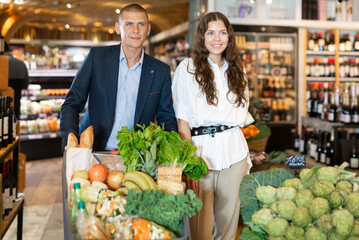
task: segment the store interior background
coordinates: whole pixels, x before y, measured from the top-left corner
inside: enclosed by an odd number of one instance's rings
[[[345,128],[346,136],[336,131],[341,128],[341,123],[329,123],[307,113],[312,86],[328,83],[339,87],[343,93],[346,85],[359,85],[359,73],[352,75],[341,74],[341,66],[359,66],[359,52],[354,49],[356,35],[359,30],[359,1],[350,0],[194,0],[144,0],[135,2],[141,4],[148,12],[151,25],[151,32],[145,44],[147,53],[169,64],[173,72],[181,60],[190,55],[191,45],[196,26],[200,17],[207,12],[220,11],[228,17],[236,33],[236,42],[241,51],[250,84],[250,95],[267,103],[272,110],[269,121],[265,122],[271,129],[272,133],[266,144],[266,152],[293,149],[295,132],[304,139],[309,130],[317,134],[327,132],[327,137],[335,130],[337,152],[343,152],[331,164],[338,164],[350,154],[352,147],[352,138],[359,139],[357,124],[347,124]],[[40,189],[38,195],[48,191],[51,186],[45,183],[48,177],[35,177],[41,167],[53,160],[53,172],[59,175],[61,164],[55,164],[62,160],[61,141],[58,126],[59,110],[78,68],[91,47],[118,44],[121,40],[114,30],[114,26],[121,8],[135,1],[91,1],[79,0],[75,1],[43,0],[0,0],[0,30],[5,39],[9,43],[12,55],[24,61],[29,69],[30,85],[28,89],[23,91],[20,120],[20,152],[26,155],[26,171],[25,192],[29,198],[25,198],[25,217],[26,207],[41,206],[42,202],[33,198],[34,188]],[[308,39],[317,34],[322,34],[329,40],[332,35],[336,50],[308,50]],[[307,70],[315,65],[326,67],[333,63],[334,70],[332,74],[312,74]],[[342,51],[339,46],[344,36],[349,36],[353,49]],[[14,236],[16,229],[13,223],[7,236]],[[61,200],[56,198],[45,204],[59,204]],[[265,116],[258,112],[257,119],[265,120]],[[41,240],[49,236],[42,230]],[[319,135],[312,134],[312,139],[319,140]],[[51,182],[52,186],[62,184],[57,181]],[[270,92],[268,85],[274,90]]]

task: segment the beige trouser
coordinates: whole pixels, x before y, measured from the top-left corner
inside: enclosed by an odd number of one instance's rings
[[[239,215],[240,211],[239,192],[239,188],[242,178],[248,171],[248,166],[247,157],[243,160],[233,165],[229,168],[218,171],[209,171],[208,175],[203,177],[199,182],[196,192],[197,196],[202,200],[203,206],[199,213],[190,219],[191,240],[209,240],[213,239],[218,240],[234,240],[238,226]]]

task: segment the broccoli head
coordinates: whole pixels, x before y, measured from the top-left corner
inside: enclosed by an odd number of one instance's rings
[[[332,222],[336,232],[342,236],[346,236],[350,234],[354,225],[354,216],[347,210],[343,208],[343,209],[338,210],[334,210],[332,213]]]
[[[276,201],[277,200],[275,196],[276,196],[276,188],[268,185],[269,186],[258,186],[260,187],[256,188],[255,195],[258,200],[265,204],[269,205]]]
[[[287,227],[285,232],[285,236],[287,240],[305,240],[305,232],[303,228],[294,225],[290,225],[292,226]]]
[[[345,202],[345,208],[349,210],[354,216],[355,217],[359,217],[359,192],[354,192],[356,193],[352,193],[347,196]]]
[[[320,180],[314,183],[311,190],[312,190],[314,195],[317,197],[319,197],[328,198],[330,193],[335,189],[335,187],[333,183],[331,181],[327,180],[323,179],[325,180]],[[318,171],[319,173],[319,170]]]
[[[309,207],[309,211],[312,217],[314,218],[318,218],[323,215],[329,213],[330,209],[329,203],[328,200],[320,197],[316,197],[311,203]]]
[[[293,214],[292,222],[296,225],[303,228],[307,227],[311,222],[312,224],[313,219],[309,212],[309,210],[307,207],[301,206],[303,207],[297,207]]]
[[[327,240],[327,237],[325,233],[324,233],[318,228],[314,226],[311,226],[307,228],[305,234],[306,239],[321,240]]]
[[[279,200],[285,199],[294,200],[297,190],[293,187],[279,187],[281,188],[277,188],[276,193],[276,198]]]
[[[314,195],[310,189],[303,188],[298,191],[297,192],[295,197],[295,201],[298,207],[303,206],[309,207],[310,204],[313,200],[315,198]]]
[[[268,224],[266,230],[267,233],[272,236],[284,236],[285,234],[285,230],[289,225],[288,221],[283,218],[279,217],[272,219]]]
[[[326,233],[329,233],[333,229],[332,218],[330,214],[325,214],[321,216],[320,216],[317,222],[317,227],[322,231]]]

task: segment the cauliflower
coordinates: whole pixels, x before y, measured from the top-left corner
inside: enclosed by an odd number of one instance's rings
[[[327,240],[327,238],[326,234],[321,231],[321,230],[314,226],[311,226],[307,228],[305,234],[306,239],[311,240]]]
[[[268,223],[266,230],[267,233],[272,236],[284,236],[285,234],[285,230],[289,225],[288,221],[283,218],[279,217],[278,217],[276,218],[275,218]]]
[[[275,196],[276,196],[276,188],[275,188],[271,186],[261,186],[256,189],[255,194],[256,198],[263,203],[269,205],[276,201],[277,200]]]
[[[350,236],[358,236],[359,238],[359,219],[355,219],[354,222],[354,224],[352,230],[350,234]]]
[[[279,215],[284,218],[288,220],[292,220],[293,214],[296,208],[296,204],[292,201],[287,199],[283,199],[276,202],[271,205],[272,210]]]
[[[336,209],[344,205],[345,199],[342,193],[343,191],[344,195],[347,193],[342,190],[334,190],[329,194],[329,198],[328,198],[330,206],[334,209]]]
[[[308,208],[303,206],[304,207],[297,207],[293,214],[292,222],[296,225],[303,228],[307,227],[311,222],[312,224],[313,219],[309,212],[309,210]]]
[[[297,190],[299,190],[303,188],[304,188],[304,187],[301,182],[300,179],[296,178],[291,178],[293,179],[289,179],[285,180],[282,184],[282,187],[293,187]]]
[[[346,236],[350,234],[354,225],[354,217],[348,210],[344,209],[339,209],[341,210],[337,210],[333,211],[332,216],[332,222],[336,232],[342,236]]]
[[[269,208],[263,208],[253,214],[251,218],[252,222],[257,225],[263,229],[267,226],[268,222],[274,218],[274,214],[272,210]]]
[[[330,181],[326,180],[321,180],[316,182],[315,182],[312,187],[313,194],[317,197],[319,197],[328,198],[330,193],[335,189],[335,188],[334,184]]]
[[[349,194],[349,193],[353,192],[353,186],[349,181],[343,180],[341,181],[339,181],[336,185],[336,189],[345,191],[346,192]]]
[[[330,209],[329,203],[328,200],[320,197],[316,197],[311,203],[309,207],[309,211],[312,217],[314,218],[318,218],[322,215],[329,213]]]
[[[340,174],[341,172],[339,168],[338,167],[334,167],[328,166],[326,167],[321,167],[317,172],[317,179],[320,180],[328,180],[335,184],[340,180]]]
[[[354,192],[356,193],[352,193],[347,196],[345,202],[345,208],[349,210],[354,216],[355,217],[359,217],[359,192]]]
[[[294,200],[297,190],[293,187],[279,187],[281,188],[277,188],[276,194],[276,198],[279,200],[285,199]]]
[[[321,216],[320,216],[317,223],[317,227],[322,231],[328,233],[332,230],[333,226],[332,222],[332,218],[330,214],[326,214]]]
[[[294,225],[290,225],[292,226],[287,227],[285,232],[285,236],[287,240],[305,240],[305,232],[303,228]]]
[[[295,201],[298,207],[303,206],[309,207],[310,204],[315,197],[314,196],[311,190],[309,189],[303,188],[305,189],[299,189],[301,190],[297,191],[295,198]]]
[[[302,181],[301,182],[303,186],[307,188],[311,188],[313,184],[317,181],[317,176],[316,178],[315,170],[314,168],[308,169],[306,168],[301,170],[299,176]]]

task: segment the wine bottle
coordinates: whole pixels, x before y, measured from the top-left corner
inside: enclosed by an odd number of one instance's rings
[[[356,147],[356,142],[355,137],[352,137],[352,148],[351,155],[349,161],[349,167],[353,169],[359,169],[359,153]]]
[[[299,150],[300,140],[298,132],[298,128],[296,127],[294,132],[293,141],[293,147],[294,151],[298,152]]]
[[[313,51],[314,49],[314,40],[313,33],[311,33],[309,34],[308,45],[308,50],[309,50]]]
[[[325,40],[323,36],[323,32],[320,32],[319,36],[318,37],[318,41],[319,51],[324,51],[325,45]]]
[[[321,114],[321,120],[326,121],[328,121],[328,118],[330,106],[328,99],[329,99],[328,83],[326,81],[324,84],[324,95],[323,106]]]
[[[3,204],[4,212],[3,216],[4,218],[9,215],[10,211],[10,185],[8,177],[8,163],[6,162],[4,163],[3,174],[2,184],[3,200]]]
[[[4,114],[3,119],[3,147],[7,147],[8,143],[9,131],[9,111],[6,107],[5,103],[6,99],[4,97],[3,99],[2,106]]]
[[[334,153],[335,155],[334,146],[334,129],[332,129],[331,132],[330,139],[327,143],[327,147],[326,164],[329,166],[333,166],[334,164]]]
[[[13,141],[13,116],[14,114],[12,110],[11,105],[12,98],[10,96],[6,96],[6,112],[7,112],[9,116],[8,125],[8,144],[11,144]]]
[[[1,32],[2,31],[0,27],[0,55],[3,55],[5,50],[5,40],[1,33]]]
[[[4,121],[4,112],[2,101],[3,103],[3,97],[0,97],[0,148],[4,147],[3,146],[3,137]]]
[[[356,124],[359,123],[359,108],[358,99],[358,95],[357,95],[354,93],[352,93],[352,98],[351,96],[352,101],[351,118],[351,122]],[[359,86],[356,86],[356,90],[359,91]]]
[[[320,160],[319,158],[320,163],[325,164],[326,164],[326,159],[327,153],[328,149],[327,151],[328,134],[327,132],[324,132],[324,135],[322,141],[323,139],[322,144],[322,151],[320,155]]]
[[[12,187],[12,203],[14,203],[16,201],[17,197],[17,182],[15,178],[14,166],[13,162],[14,163],[13,159],[9,159],[9,163],[10,175],[9,173],[10,180]]]
[[[322,133],[320,132],[319,131],[317,135],[318,137],[317,143],[316,154],[314,154],[314,158],[316,162],[319,162],[320,160],[321,155],[322,151]]]
[[[355,38],[353,46],[354,51],[359,51],[359,32],[357,32],[355,36]]]
[[[341,121],[346,124],[351,123],[351,111],[349,99],[350,98],[349,91],[349,86],[350,85],[346,84],[345,89],[345,91],[343,95],[343,104],[341,114]]]
[[[333,52],[335,52],[336,47],[335,49],[334,37],[334,34],[332,33],[330,33],[330,38],[328,46],[328,51]]]

